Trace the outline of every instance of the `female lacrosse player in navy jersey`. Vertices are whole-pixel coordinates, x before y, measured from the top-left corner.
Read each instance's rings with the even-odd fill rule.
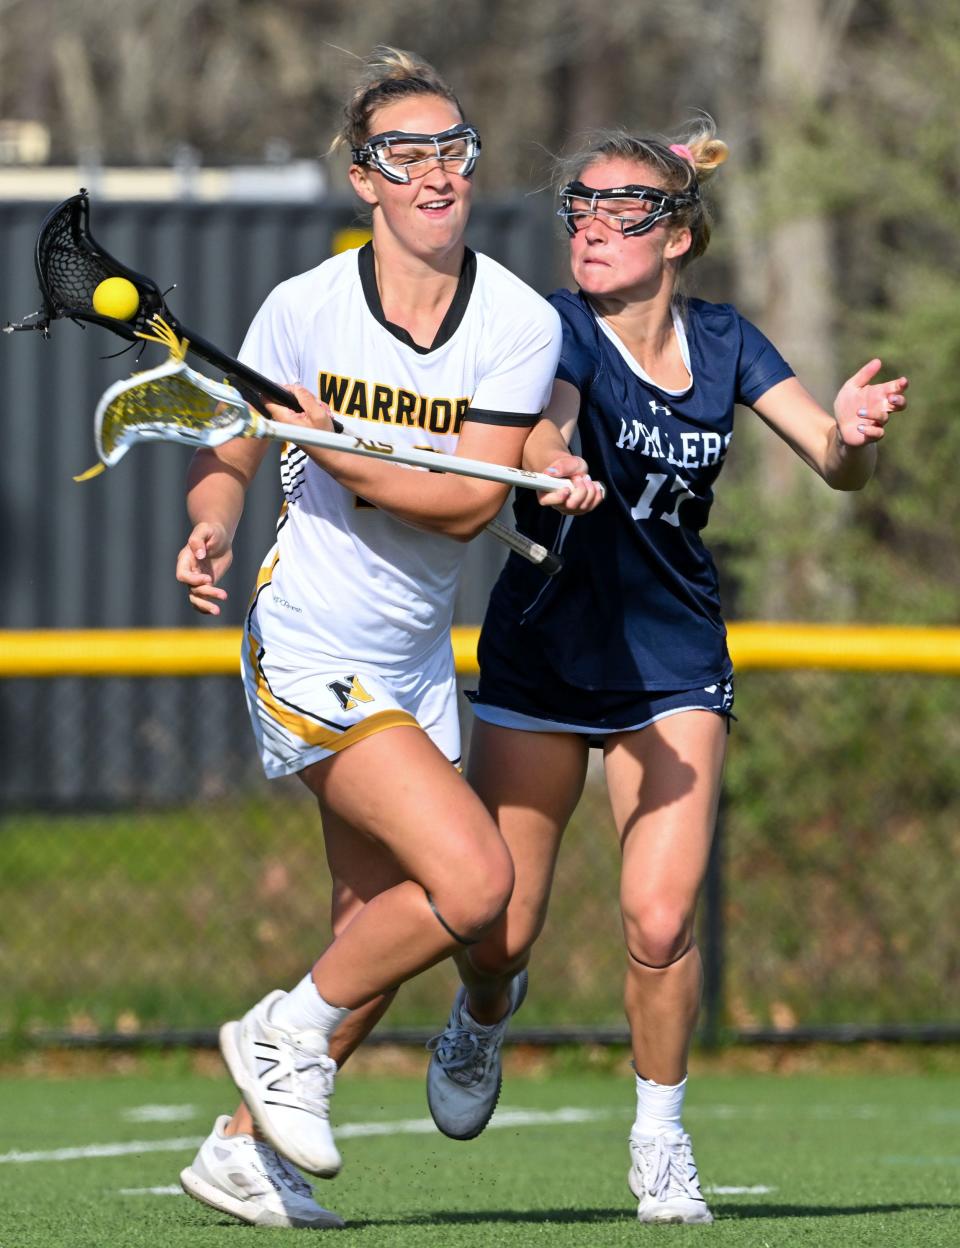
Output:
[[[253,1223],[318,1227],[340,1222],[316,1203],[290,1163],[327,1178],[341,1167],[328,1118],[336,1066],[377,1018],[397,985],[481,936],[503,911],[513,886],[513,865],[494,820],[461,775],[455,676],[449,635],[457,577],[465,545],[501,508],[508,489],[487,481],[402,469],[381,461],[288,446],[281,457],[285,500],[275,545],[262,565],[246,621],[243,680],[261,757],[268,776],[297,774],[318,799],[334,889],[334,939],[298,986],[273,993],[221,1031],[221,1051],[248,1108],[220,1121],[181,1181],[196,1198]],[[271,293],[252,324],[240,356],[260,372],[292,387],[305,412],[274,411],[283,419],[329,429],[335,416],[350,433],[515,466],[551,392],[561,339],[559,316],[548,303],[491,260],[464,247],[479,140],[452,92],[431,67],[393,49],[378,49],[349,105],[342,140],[352,149],[351,184],[372,215],[372,242],[283,283]],[[246,488],[262,460],[264,444],[242,441],[196,455],[187,505],[194,528],[178,560],[178,575],[198,611],[216,615],[225,593],[216,583],[227,567]],[[588,491],[579,484],[569,495],[574,512]]]
[[[701,959],[694,942],[694,913],[713,834],[734,687],[715,569],[701,536],[733,433],[735,404],[750,407],[835,489],[859,489],[869,480],[890,413],[904,408],[906,378],[872,385],[881,363],[874,359],[841,387],[831,416],[807,393],[772,344],[732,306],[680,298],[678,280],[684,266],[705,251],[709,237],[701,184],[726,157],[726,148],[706,125],[680,145],[610,133],[566,166],[561,199],[577,290],[550,297],[563,322],[564,344],[550,408],[526,444],[524,465],[565,475],[585,469],[567,450],[575,445],[608,491],[605,503],[574,521],[523,496],[515,503],[520,527],[563,555],[564,571],[550,580],[512,555],[492,594],[480,642],[481,672],[468,776],[496,819],[514,860],[517,883],[505,917],[482,941],[457,955],[463,982],[445,1031],[433,1041],[427,1091],[435,1121],[452,1138],[469,1139],[481,1131],[493,1112],[500,1086],[500,1046],[510,1017],[524,1000],[528,951],[542,928],[561,835],[582,791],[590,745],[602,747],[607,786],[622,851],[620,900],[627,958],[625,1001],[636,1073],[637,1115],[630,1137],[630,1183],[643,1222],[710,1222],[681,1115],[690,1042],[701,997]]]

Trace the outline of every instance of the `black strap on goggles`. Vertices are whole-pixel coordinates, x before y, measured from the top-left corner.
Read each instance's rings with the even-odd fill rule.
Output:
[[[623,236],[636,236],[647,232],[679,209],[697,203],[700,198],[699,185],[695,183],[689,190],[681,192],[668,192],[663,189],[639,184],[630,184],[609,188],[593,188],[577,180],[565,185],[560,192],[561,206],[557,213],[563,220],[569,234],[573,236],[577,232],[571,218],[575,213],[571,206],[573,200],[586,201],[588,206],[580,211],[596,213],[599,201],[623,199],[641,200],[653,206],[654,210],[643,218],[623,227]]]

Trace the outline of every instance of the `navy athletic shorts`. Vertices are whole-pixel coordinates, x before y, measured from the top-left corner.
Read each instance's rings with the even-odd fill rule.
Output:
[[[600,746],[607,735],[641,729],[662,718],[690,710],[707,710],[733,720],[734,687],[730,672],[703,686],[678,690],[587,690],[566,683],[544,659],[542,648],[528,642],[521,629],[512,634],[509,651],[503,651],[488,629],[481,638],[479,653],[481,672],[478,690],[466,693],[478,718],[491,724],[528,731],[569,732],[589,736],[591,745]]]

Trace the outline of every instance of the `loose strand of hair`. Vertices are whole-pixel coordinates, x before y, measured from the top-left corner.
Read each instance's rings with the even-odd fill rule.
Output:
[[[377,108],[394,100],[420,95],[435,95],[450,102],[463,116],[463,110],[456,95],[434,67],[414,53],[384,44],[376,46],[364,61],[361,75],[344,108],[344,123],[331,144],[329,151],[360,146],[368,136],[370,119]]]

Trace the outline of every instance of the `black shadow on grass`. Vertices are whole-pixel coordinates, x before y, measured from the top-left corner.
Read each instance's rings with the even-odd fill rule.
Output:
[[[438,1210],[431,1213],[391,1219],[387,1218],[347,1219],[347,1230],[392,1226],[424,1226],[441,1224],[460,1225],[476,1225],[488,1223],[528,1223],[532,1224],[549,1223],[587,1224],[614,1221],[636,1221],[635,1212],[618,1209],[580,1209],[492,1210],[475,1212]]]
[[[637,1216],[632,1210],[599,1208],[595,1209],[560,1209],[464,1211],[438,1210],[434,1212],[395,1218],[347,1218],[345,1229],[357,1231],[376,1228],[448,1225],[517,1224],[598,1224],[610,1222],[634,1222]],[[711,1204],[715,1217],[720,1220],[833,1217],[924,1211],[942,1211],[960,1209],[960,1204],[918,1202],[877,1205],[843,1206],[806,1206],[777,1204],[757,1205]],[[211,1224],[239,1229],[259,1230],[263,1228],[242,1225],[230,1217],[219,1217]]]
[[[918,1211],[943,1211],[960,1209],[960,1204],[926,1202],[843,1206],[819,1205],[747,1204],[719,1204],[710,1202],[716,1218],[727,1220],[766,1219],[796,1217],[831,1217],[873,1215]]]
[[[598,1208],[586,1209],[455,1211],[438,1210],[432,1213],[398,1218],[372,1218],[348,1219],[346,1229],[447,1224],[454,1225],[477,1225],[487,1223],[521,1224],[526,1223],[589,1224],[609,1222],[634,1222],[637,1215],[631,1210]],[[847,1206],[809,1206],[774,1204],[736,1205],[712,1205],[716,1218],[726,1220],[769,1219],[795,1217],[834,1217],[921,1211],[941,1211],[959,1209],[960,1204],[920,1202],[905,1203]]]

